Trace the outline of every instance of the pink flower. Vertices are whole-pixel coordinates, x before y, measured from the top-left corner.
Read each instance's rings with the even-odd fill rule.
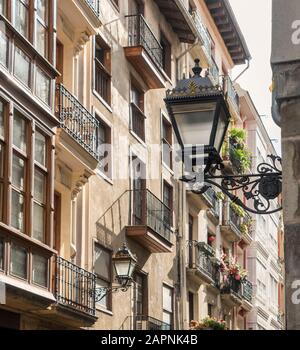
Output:
[[[239,281],[241,280],[241,276],[238,274],[236,274],[235,277],[236,280]]]

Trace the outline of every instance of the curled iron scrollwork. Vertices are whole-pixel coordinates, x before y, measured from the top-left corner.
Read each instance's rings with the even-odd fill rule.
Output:
[[[257,173],[253,174],[237,175],[215,175],[217,170],[222,170],[223,166],[223,162],[219,162],[216,164],[208,164],[205,171],[204,178],[204,183],[202,187],[196,191],[192,192],[200,194],[205,192],[210,186],[216,186],[234,202],[246,210],[256,214],[270,214],[282,210],[282,206],[273,207],[272,202],[282,194],[282,177],[281,158],[274,155],[269,155],[270,162],[263,162],[257,166]],[[233,194],[240,190],[243,192],[246,202],[242,201],[239,197]]]

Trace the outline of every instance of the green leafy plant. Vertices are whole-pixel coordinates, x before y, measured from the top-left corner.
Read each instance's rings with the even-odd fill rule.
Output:
[[[241,144],[245,143],[246,139],[246,130],[239,128],[233,128],[229,131],[229,135],[231,139],[235,141],[235,143],[241,143]]]
[[[213,330],[226,330],[226,322],[223,320],[219,320],[215,318],[211,317],[206,317],[200,322],[195,321],[191,321],[190,326],[190,330],[208,330],[206,329]]]
[[[239,164],[240,172],[244,173],[245,172],[250,169],[251,165],[251,153],[246,147],[242,148],[240,148],[234,147],[233,151],[232,152],[232,156],[237,160]]]
[[[224,193],[219,191],[219,192],[216,193],[216,195],[219,200],[223,200],[224,201],[225,200],[225,196]]]
[[[246,214],[243,208],[240,207],[240,206],[233,202],[232,203],[231,201],[230,206],[235,213],[240,217],[244,218],[246,215]]]

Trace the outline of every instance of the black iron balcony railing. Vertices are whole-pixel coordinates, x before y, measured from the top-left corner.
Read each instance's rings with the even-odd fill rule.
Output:
[[[151,228],[155,232],[170,242],[171,236],[172,216],[172,212],[170,208],[169,208],[151,192],[148,190],[133,190],[133,204],[132,202],[133,224],[134,226],[145,225]]]
[[[240,105],[239,97],[234,87],[233,83],[231,79],[228,75],[227,75],[223,77],[223,87],[225,94],[227,97],[227,99],[230,99],[236,111],[239,111]]]
[[[241,291],[241,282],[234,279],[235,278],[227,277],[227,275],[225,280],[225,276],[223,276],[223,280],[221,286],[221,293],[224,294],[231,294],[241,299],[242,298]]]
[[[161,68],[163,64],[163,49],[160,43],[156,37],[147,23],[145,19],[142,15],[129,15],[131,16],[126,16],[128,21],[128,32],[129,40],[128,45],[131,47],[138,46],[142,46],[157,66]]]
[[[241,292],[242,298],[249,302],[250,303],[252,302],[253,292],[253,287],[252,283],[248,280],[243,280],[241,284]]]
[[[237,214],[235,210],[234,210],[230,204],[229,202],[228,204],[229,218],[229,222],[235,226],[239,231],[240,229],[240,227],[243,222],[243,218]]]
[[[97,17],[99,17],[100,13],[100,0],[85,0],[88,5],[92,10]]]
[[[197,33],[200,40],[203,44],[204,49],[207,56],[209,59],[211,56],[211,40],[209,36],[208,32],[200,16],[196,11],[192,11],[191,15],[195,23],[195,27],[197,28]]]
[[[56,89],[56,115],[60,122],[60,126],[88,152],[93,157],[98,160],[99,156],[97,150],[97,138],[99,123],[97,119],[79,102],[77,98],[70,93],[62,84],[57,84]]]
[[[56,264],[56,281],[55,290],[56,298],[58,303],[89,315],[94,316],[96,311],[95,304],[95,297],[96,276],[92,273],[87,271],[64,259],[60,257],[57,257]]]
[[[220,213],[220,205],[219,200],[217,196],[215,191],[211,188],[209,188],[205,193],[205,194],[211,203],[212,205],[212,210],[214,214],[218,217],[219,217]]]
[[[131,123],[132,131],[143,141],[145,141],[145,118],[146,118],[144,114],[140,109],[135,103],[131,103]]]
[[[172,330],[172,326],[169,324],[152,317],[148,316],[145,316],[139,315],[137,316],[133,316],[132,318],[133,324],[132,326],[133,330],[144,330],[157,331],[157,330],[161,331],[165,331]]]
[[[217,284],[218,284],[217,273],[218,269],[214,261],[215,250],[214,252],[213,248],[204,242],[189,241],[187,242],[189,251],[188,254],[188,267],[191,269],[196,269],[200,271],[207,276]]]
[[[210,57],[209,70],[209,75],[212,77],[213,81],[214,84],[218,85],[220,81],[220,75],[218,66],[213,57],[213,56]]]

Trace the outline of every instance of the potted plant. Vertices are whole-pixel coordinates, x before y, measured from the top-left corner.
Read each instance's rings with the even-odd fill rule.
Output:
[[[226,322],[223,320],[219,320],[213,317],[209,317],[204,318],[201,322],[193,321],[190,322],[190,330],[226,330]]]
[[[240,217],[244,218],[246,215],[246,214],[243,208],[240,207],[240,206],[233,202],[231,202],[230,205],[231,208],[235,213],[237,215]]]

